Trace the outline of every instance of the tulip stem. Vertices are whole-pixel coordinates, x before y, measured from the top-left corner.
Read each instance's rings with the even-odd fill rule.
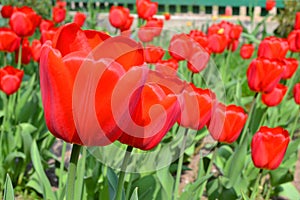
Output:
[[[77,164],[79,157],[81,146],[76,144],[73,144],[69,166],[69,170],[68,175],[66,189],[66,200],[74,200],[75,184],[76,172],[77,168]]]
[[[131,153],[133,149],[133,147],[131,146],[127,146],[126,152],[125,154],[121,168],[121,170],[119,176],[118,184],[117,188],[117,192],[115,200],[120,200],[122,199],[122,195],[124,180],[126,172],[126,170],[130,157]]]
[[[22,47],[23,39],[22,37],[20,44],[18,54],[18,58],[17,69],[21,69],[22,57]]]
[[[205,176],[208,176],[210,174],[212,166],[213,166],[213,163],[217,155],[218,148],[220,144],[219,141],[213,149],[213,154],[208,166],[207,170],[205,174]],[[201,186],[199,194],[198,198],[199,196],[201,199],[205,186],[206,188],[207,181],[207,179]]]
[[[293,140],[293,136],[298,123],[300,115],[300,110],[298,110],[295,120],[295,121],[292,128],[290,135],[290,139]]]
[[[250,200],[255,200],[255,199],[257,195],[259,185],[260,181],[260,180],[262,176],[263,169],[260,169],[258,176],[255,182],[255,184],[253,188],[253,190],[250,197]]]
[[[4,52],[3,62],[3,66],[6,66],[7,64],[7,52]]]
[[[65,157],[66,149],[67,145],[66,142],[63,141],[62,148],[61,156],[61,160],[59,174],[59,189],[62,189],[63,179],[62,181],[63,177],[64,168],[65,164],[64,166],[65,162]]]
[[[189,129],[187,128],[186,128],[184,133],[182,145],[180,151],[180,155],[177,167],[176,179],[175,182],[173,195],[173,199],[177,199],[178,193],[179,191],[178,190],[180,182],[181,175],[183,163],[184,154],[186,143],[188,133]]]
[[[256,93],[255,94],[252,101],[250,110],[248,116],[246,123],[241,134],[241,137],[240,144],[243,144],[243,142],[245,138],[245,136],[248,130],[248,127],[249,125],[253,114],[256,106],[257,97],[259,93],[258,92]]]

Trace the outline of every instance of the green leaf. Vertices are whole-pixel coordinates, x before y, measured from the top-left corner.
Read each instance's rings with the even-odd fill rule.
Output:
[[[272,186],[276,186],[280,185],[284,183],[291,182],[294,178],[293,174],[291,173],[289,169],[285,168],[284,168],[280,166],[280,167],[275,170],[270,171],[270,176],[271,184]]]
[[[76,192],[75,199],[79,200],[83,199],[82,193],[83,189],[83,182],[85,173],[85,169],[86,157],[87,152],[86,148],[83,148],[82,152],[82,156],[80,160],[79,159],[78,164],[76,176],[76,183],[75,188]]]
[[[242,193],[242,196],[243,200],[250,200],[250,199],[244,192],[240,192]]]
[[[130,200],[138,200],[138,188],[136,187],[133,192],[131,197]]]
[[[299,192],[292,183],[285,183],[287,184],[283,184],[279,186],[280,188],[279,196],[284,197],[286,197],[288,199],[300,199],[300,194]]]
[[[37,173],[39,180],[40,183],[42,183],[43,193],[44,199],[49,199],[53,200],[57,199],[55,195],[52,190],[51,185],[46,175],[42,165],[40,156],[39,151],[37,145],[35,141],[33,141],[31,151],[31,157],[33,165],[34,168]]]
[[[112,200],[114,199],[116,195],[118,182],[118,178],[115,172],[109,167],[108,166],[107,175],[109,186],[109,190],[110,198],[108,198]]]
[[[225,188],[230,188],[230,186],[235,186],[233,185],[238,184],[237,181],[239,177],[242,173],[243,168],[244,168],[246,156],[247,154],[248,141],[248,137],[247,135],[244,139],[243,143],[236,149],[229,164],[230,167],[229,168],[228,174],[225,176],[229,178],[229,185]]]
[[[14,192],[11,180],[9,175],[7,174],[5,183],[4,188],[4,200],[11,200],[15,199],[14,196]]]
[[[162,169],[157,171],[156,174],[161,187],[160,191],[161,193],[161,199],[172,199],[172,194],[173,190],[174,180],[172,176],[169,171],[169,169],[170,168],[166,167]]]
[[[156,197],[155,199],[156,193],[156,188],[159,187],[159,183],[157,183],[157,182],[153,175],[148,175],[141,178],[136,181],[133,182],[132,187],[133,188],[139,187],[139,199],[148,200],[158,199]]]

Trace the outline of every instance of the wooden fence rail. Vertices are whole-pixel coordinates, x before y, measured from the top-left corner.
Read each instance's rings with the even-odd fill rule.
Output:
[[[265,9],[266,0],[183,0],[185,1],[177,0],[158,0],[159,5],[158,10],[161,13],[165,12],[176,13],[190,13],[199,14],[197,13],[211,14],[213,13],[213,9],[217,9],[218,14],[224,14],[226,6],[232,7],[233,15],[240,15],[242,9],[246,9],[246,15],[251,14],[251,8],[253,13],[255,8],[260,8],[260,15],[263,16],[267,14],[267,12]],[[135,12],[135,0],[107,0],[103,1],[91,0],[66,0],[71,10],[75,10],[83,8],[87,8],[87,4],[90,2],[93,6],[101,11],[107,11],[111,5],[122,5],[128,7],[131,11]],[[284,8],[284,0],[276,0],[276,8]]]

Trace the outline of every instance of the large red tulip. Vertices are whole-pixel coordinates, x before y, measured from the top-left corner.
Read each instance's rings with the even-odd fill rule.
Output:
[[[287,87],[287,86],[280,84],[279,84],[269,93],[263,93],[262,96],[262,100],[264,104],[270,107],[276,106],[279,105],[286,93],[288,88]]]
[[[285,39],[274,37],[276,36],[272,36],[265,38],[260,44],[258,48],[258,57],[262,58],[273,59],[284,59],[289,49],[289,47],[288,43]]]
[[[295,85],[293,89],[293,92],[294,100],[296,103],[296,104],[300,105],[300,83],[299,83],[295,84]]]
[[[216,101],[215,94],[208,89],[205,89],[197,88],[192,84],[190,84],[188,88],[187,86],[184,91],[179,96],[179,98],[181,114],[178,119],[178,124],[186,128],[190,128],[195,130],[199,130],[203,128],[208,122],[211,118],[212,112]]]
[[[279,167],[283,159],[289,143],[290,139],[288,131],[287,131],[280,127],[272,128],[267,127],[263,125],[255,134],[252,139],[251,146],[251,153],[253,162],[256,167],[271,170],[273,170]]]
[[[0,50],[3,51],[9,52],[13,52],[18,49],[19,49],[21,38],[17,36],[15,32],[8,28],[0,28]]]
[[[133,66],[139,66],[144,58],[139,52],[135,52],[136,47],[141,48],[138,44],[130,39],[120,36],[115,38],[111,38],[104,33],[90,30],[86,31],[81,30],[77,24],[73,23],[62,26],[56,33],[52,41],[46,41],[41,50],[40,65],[40,79],[42,99],[47,127],[53,135],[68,142],[87,145],[106,145],[117,139],[121,133],[116,123],[112,110],[111,100],[115,86],[123,75]],[[132,81],[136,76],[138,80],[142,77],[141,73],[133,73]],[[121,83],[122,86],[130,87],[129,81],[127,84]],[[125,92],[125,88],[122,88],[121,92]],[[134,95],[132,99],[137,99]],[[103,131],[99,131],[100,126]],[[122,95],[119,91],[118,95]]]
[[[247,73],[248,85],[250,89],[256,92],[263,92],[268,93],[272,91],[276,86],[278,84],[284,73],[285,67],[278,62],[269,60],[270,59],[265,59],[257,58],[251,62],[248,68]]]
[[[16,9],[11,16],[10,19],[9,23],[13,31],[20,37],[27,37],[33,35],[37,26],[40,24],[41,18],[32,8],[25,6],[24,6],[20,8],[16,8]]]
[[[220,103],[219,103],[215,108],[212,114],[211,120],[209,122],[207,126],[210,133],[213,138],[214,139],[219,142],[229,143],[233,143],[239,136],[245,124],[247,119],[247,115],[242,108],[238,106],[232,105],[225,106],[224,104]]]
[[[15,68],[11,66],[7,66],[1,69],[0,70],[0,90],[7,94],[8,95],[10,95],[16,92],[20,87],[24,73],[23,71]]]

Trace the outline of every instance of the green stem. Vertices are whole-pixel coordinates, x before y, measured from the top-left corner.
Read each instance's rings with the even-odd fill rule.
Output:
[[[260,180],[262,176],[263,169],[260,169],[258,176],[255,182],[255,184],[253,188],[253,190],[250,197],[250,200],[255,200],[255,199],[257,195],[259,185],[260,181]]]
[[[221,68],[221,75],[224,83],[228,82],[227,81],[227,73],[228,75],[227,71],[228,67],[232,52],[231,50],[231,46],[229,50],[227,50],[227,54],[226,58],[225,63]]]
[[[61,156],[61,160],[59,174],[59,189],[62,190],[63,186],[63,175],[65,163],[65,155],[66,151],[67,143],[63,141],[62,148]]]
[[[270,198],[272,187],[269,182],[268,184],[268,188],[267,193],[265,199],[265,200],[269,200]]]
[[[211,159],[209,163],[209,165],[205,174],[205,176],[208,176],[210,174],[212,166],[213,166],[213,163],[217,155],[217,154],[219,143],[217,143],[217,144],[214,148],[213,154]],[[199,194],[199,197],[202,197],[203,192],[205,187],[206,187],[207,181],[207,179],[201,186]]]
[[[130,157],[133,147],[131,146],[127,146],[126,152],[125,154],[121,168],[121,170],[119,176],[118,184],[117,188],[117,192],[115,200],[121,200],[122,198],[122,192],[126,170]]]
[[[22,57],[22,49],[23,37],[21,40],[19,49],[18,54],[18,58],[17,69],[21,69]]]
[[[126,198],[124,199],[129,200],[130,196],[129,198],[130,194],[130,192],[132,184],[132,177],[129,173],[129,182],[126,189],[126,196],[125,194]]]
[[[290,133],[290,138],[292,141],[294,133],[298,124],[299,119],[300,115],[300,110],[298,110],[296,117],[296,118],[292,127],[292,129]]]
[[[74,200],[75,184],[76,172],[77,168],[77,164],[79,157],[81,146],[76,144],[73,144],[69,166],[68,179],[67,178],[66,193],[66,200]]]
[[[3,66],[6,66],[7,64],[7,52],[4,52],[3,62]]]
[[[186,143],[188,133],[189,129],[187,128],[186,128],[184,133],[182,145],[180,151],[180,155],[177,168],[176,178],[174,188],[173,195],[173,199],[177,199],[178,193],[179,193],[178,189],[179,187],[181,174],[182,170],[184,154]]]
[[[9,112],[8,111],[8,98],[10,97],[6,96],[5,101],[4,99],[3,106],[4,112],[2,125],[1,129],[0,142],[0,146],[4,147],[3,146],[3,139],[5,132],[6,120],[7,122]],[[0,152],[0,164],[1,166],[4,159],[3,154],[3,153],[4,152]]]
[[[258,93],[255,93],[255,94],[252,101],[250,110],[248,116],[246,123],[240,137],[241,137],[240,143],[239,143],[240,145],[244,143],[243,142],[245,138],[245,136],[248,130],[248,127],[250,123],[252,116],[255,110],[256,104]]]

